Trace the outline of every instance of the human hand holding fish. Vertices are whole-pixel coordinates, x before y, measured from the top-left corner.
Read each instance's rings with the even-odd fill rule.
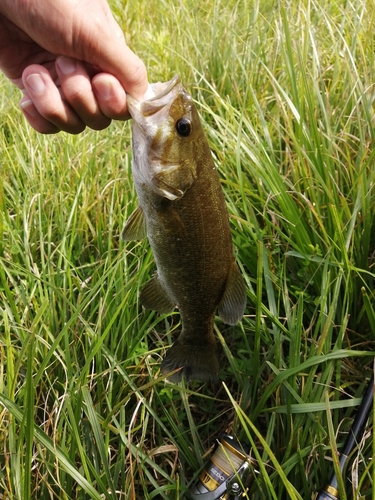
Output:
[[[126,92],[138,98],[143,95],[147,87],[147,73],[143,61],[128,47],[122,30],[113,15],[107,0],[9,0],[1,0],[0,5],[0,70],[24,93],[20,103],[23,114],[34,129],[42,133],[55,133],[61,130],[75,134],[84,130],[86,126],[99,131],[110,124],[112,119],[128,119]]]
[[[234,325],[242,318],[246,305],[246,288],[233,254],[228,214],[220,181],[199,117],[191,97],[183,87],[179,77],[175,76],[170,82],[152,84],[140,102],[128,95],[128,107],[132,118],[133,150],[132,171],[140,205],[127,221],[122,234],[124,240],[137,240],[147,236],[155,258],[157,271],[141,292],[140,299],[143,306],[161,313],[170,313],[177,306],[181,315],[182,331],[162,362],[161,371],[164,375],[175,371],[168,379],[178,383],[184,375],[186,380],[195,379],[205,380],[217,378],[219,370],[216,341],[213,330],[216,309],[224,323]]]

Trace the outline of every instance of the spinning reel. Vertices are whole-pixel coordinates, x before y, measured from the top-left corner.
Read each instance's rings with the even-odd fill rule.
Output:
[[[190,496],[192,500],[226,500],[230,499],[237,500],[243,498],[246,493],[250,481],[254,472],[255,461],[248,455],[249,449],[244,447],[234,438],[227,434],[223,434],[218,442],[217,446],[210,460],[200,474],[199,478],[190,490]]]

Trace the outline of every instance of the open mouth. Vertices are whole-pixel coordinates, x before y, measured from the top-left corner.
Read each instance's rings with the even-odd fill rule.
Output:
[[[135,107],[139,107],[145,103],[149,103],[155,106],[155,102],[161,100],[169,94],[177,85],[181,83],[180,75],[175,75],[170,81],[166,82],[161,82],[155,83],[150,85],[151,90],[154,95],[150,98],[143,101],[138,101],[128,94],[127,95],[127,101],[131,108]]]
[[[154,94],[152,97],[143,101],[137,101],[129,95],[127,95],[128,110],[133,118],[139,125],[144,118],[153,117],[155,121],[161,119],[168,115],[170,106],[173,102],[174,96],[178,91],[177,87],[181,86],[181,80],[179,75],[175,75],[169,82],[159,82],[150,85],[151,90]]]
[[[155,95],[150,99],[147,100],[150,102],[155,101],[160,99],[162,98],[171,92],[174,87],[181,82],[180,76],[179,75],[175,75],[170,81],[161,83],[162,82],[154,83],[156,84],[151,84],[151,88]]]

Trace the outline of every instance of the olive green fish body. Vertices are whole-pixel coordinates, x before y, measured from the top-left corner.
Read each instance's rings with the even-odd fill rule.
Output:
[[[177,78],[164,85],[154,99],[133,105],[130,100],[129,108],[133,118],[133,174],[139,200],[139,208],[127,222],[123,234],[125,239],[139,238],[147,234],[156,262],[157,272],[141,291],[141,302],[147,308],[166,313],[171,311],[177,306],[181,316],[182,332],[162,362],[161,373],[168,373],[178,368],[182,369],[169,378],[178,382],[182,377],[203,380],[216,378],[219,369],[216,344],[213,332],[214,319],[216,309],[226,323],[235,324],[242,317],[246,302],[246,290],[233,255],[228,215],[220,182],[198,115],[190,97]],[[181,135],[178,124],[182,120]]]

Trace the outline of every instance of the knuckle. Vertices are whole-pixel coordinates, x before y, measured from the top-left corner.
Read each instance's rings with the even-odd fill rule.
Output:
[[[62,128],[62,130],[71,134],[76,135],[84,131],[86,127],[87,126],[83,123],[79,124],[74,124],[73,126],[69,127],[70,126]]]
[[[57,127],[51,123],[46,121],[32,121],[28,120],[31,127],[39,133],[46,135],[51,134],[55,134],[59,132],[60,128]]]
[[[60,130],[73,134],[79,134],[84,130],[86,126],[75,113],[69,112],[63,112],[58,108],[51,108],[40,113],[44,118],[54,126]]]
[[[110,125],[111,121],[112,120],[106,117],[100,117],[100,119],[94,120],[90,123],[87,123],[87,126],[92,129],[95,130],[102,130],[106,128]]]
[[[65,99],[69,104],[74,106],[76,104],[86,105],[87,97],[87,90],[89,89],[82,89],[81,87],[72,85],[65,85],[67,86],[62,85],[63,94]]]

